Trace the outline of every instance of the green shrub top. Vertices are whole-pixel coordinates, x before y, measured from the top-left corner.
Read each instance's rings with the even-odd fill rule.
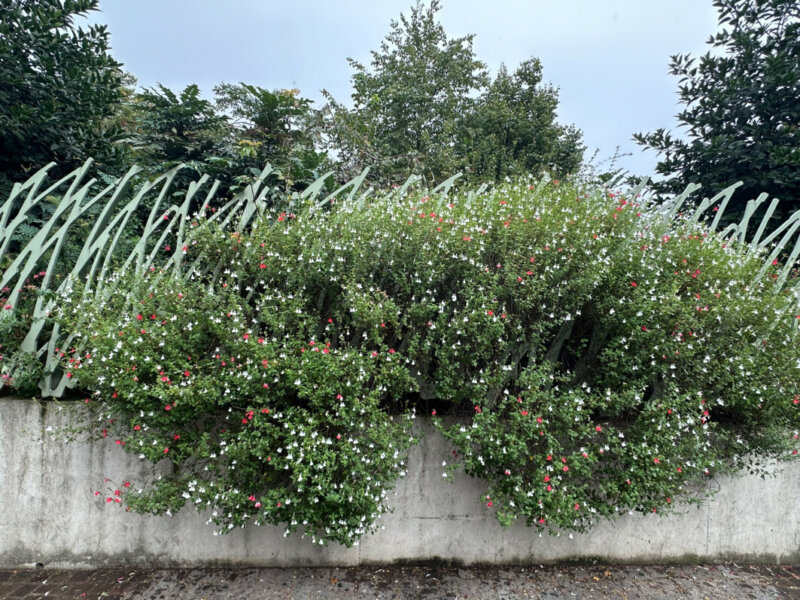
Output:
[[[249,230],[233,234],[206,226],[188,239],[181,269],[121,276],[110,298],[74,293],[64,306],[64,325],[81,334],[79,348],[65,364],[81,387],[93,390],[98,400],[98,431],[146,459],[170,461],[176,468],[123,497],[134,508],[162,513],[188,503],[207,509],[222,528],[255,523],[286,523],[288,532],[301,527],[316,540],[351,544],[374,526],[414,439],[410,420],[415,410],[429,411],[455,450],[445,460],[447,474],[458,464],[489,483],[484,503],[506,524],[519,517],[535,525],[581,530],[598,518],[630,510],[647,512],[670,508],[677,499],[697,499],[707,476],[740,468],[745,460],[792,456],[799,418],[796,294],[778,290],[776,263],[762,270],[764,254],[711,232],[685,216],[667,217],[633,197],[554,182],[509,185],[484,193],[343,200],[322,209],[310,206],[268,211]],[[455,426],[438,422],[447,412],[458,416]]]

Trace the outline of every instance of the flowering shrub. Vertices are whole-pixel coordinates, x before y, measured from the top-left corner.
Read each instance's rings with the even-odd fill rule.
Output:
[[[389,489],[404,470],[414,407],[462,416],[456,426],[437,424],[467,472],[488,482],[485,504],[506,524],[520,517],[534,525],[582,529],[600,516],[668,508],[678,499],[697,499],[707,476],[739,468],[747,458],[785,458],[793,450],[800,419],[795,291],[779,294],[773,265],[757,278],[764,257],[680,217],[671,219],[638,205],[638,200],[555,182],[546,187],[507,186],[485,194],[344,201],[328,210],[266,211],[249,231],[231,235],[207,226],[191,238],[181,270],[123,278],[107,300],[73,294],[62,307],[63,322],[79,335],[79,350],[64,357],[71,376],[97,396],[97,430],[141,457],[175,466],[124,499],[134,509],[161,513],[189,503],[212,511],[212,520],[225,528],[254,523],[286,523],[288,532],[300,527],[316,539],[351,544],[374,526]]]
[[[42,373],[42,366],[35,354],[22,348],[25,337],[26,327],[33,319],[34,307],[39,297],[38,280],[44,276],[46,272],[40,272],[35,274],[21,285],[17,299],[17,306],[15,311],[7,300],[11,290],[7,287],[0,288],[0,390],[11,389],[21,395],[35,395],[38,391],[38,383]]]

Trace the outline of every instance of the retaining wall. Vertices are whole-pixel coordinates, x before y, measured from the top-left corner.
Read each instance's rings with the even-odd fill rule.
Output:
[[[800,563],[800,464],[785,465],[778,475],[764,479],[754,476],[716,479],[719,491],[713,500],[670,517],[632,515],[613,522],[602,522],[588,534],[540,535],[522,524],[503,530],[480,499],[485,492],[482,483],[460,473],[452,484],[443,479],[440,464],[449,457],[451,449],[426,421],[421,424],[427,435],[411,452],[407,477],[399,481],[391,501],[395,512],[382,516],[383,529],[351,548],[317,546],[297,535],[285,539],[281,527],[253,527],[216,537],[204,516],[190,509],[171,517],[152,517],[128,513],[93,492],[108,489],[105,478],[120,482],[146,472],[149,467],[106,440],[89,444],[60,441],[49,432],[73,423],[75,406],[0,398],[0,567],[46,566],[71,567],[138,565],[163,566],[235,565],[248,566],[350,566],[364,564],[445,560],[462,564],[517,564],[596,559],[608,562],[661,562],[742,560],[769,563]]]

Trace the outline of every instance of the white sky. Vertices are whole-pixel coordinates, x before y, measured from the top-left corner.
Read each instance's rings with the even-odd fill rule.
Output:
[[[444,0],[440,19],[449,38],[475,33],[474,52],[494,73],[502,62],[511,70],[523,60],[535,55],[543,64],[544,80],[560,89],[559,121],[574,124],[583,131],[588,158],[598,149],[597,161],[612,157],[617,146],[632,154],[616,163],[638,175],[652,175],[657,158],[653,151],[644,152],[631,139],[632,133],[677,127],[677,79],[668,74],[669,55],[680,53],[705,54],[705,41],[716,29],[716,13],[708,0]],[[389,30],[389,22],[410,8],[412,0],[101,0],[100,9],[90,20],[109,25],[113,54],[145,86],[161,83],[175,91],[195,82],[208,96],[216,83],[240,81],[270,89],[298,87],[303,95],[320,102],[320,89],[327,89],[340,101],[349,100],[351,70],[345,58],[351,57],[366,64]]]

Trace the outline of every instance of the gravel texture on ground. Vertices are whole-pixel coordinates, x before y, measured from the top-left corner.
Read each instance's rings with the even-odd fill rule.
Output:
[[[466,568],[437,566],[433,567],[396,566],[341,568],[240,568],[63,570],[44,568],[29,570],[0,570],[0,600],[78,599],[105,600],[246,600],[357,599],[518,599],[673,599],[724,600],[800,599],[800,566],[720,565],[631,566],[625,565],[479,567]]]

